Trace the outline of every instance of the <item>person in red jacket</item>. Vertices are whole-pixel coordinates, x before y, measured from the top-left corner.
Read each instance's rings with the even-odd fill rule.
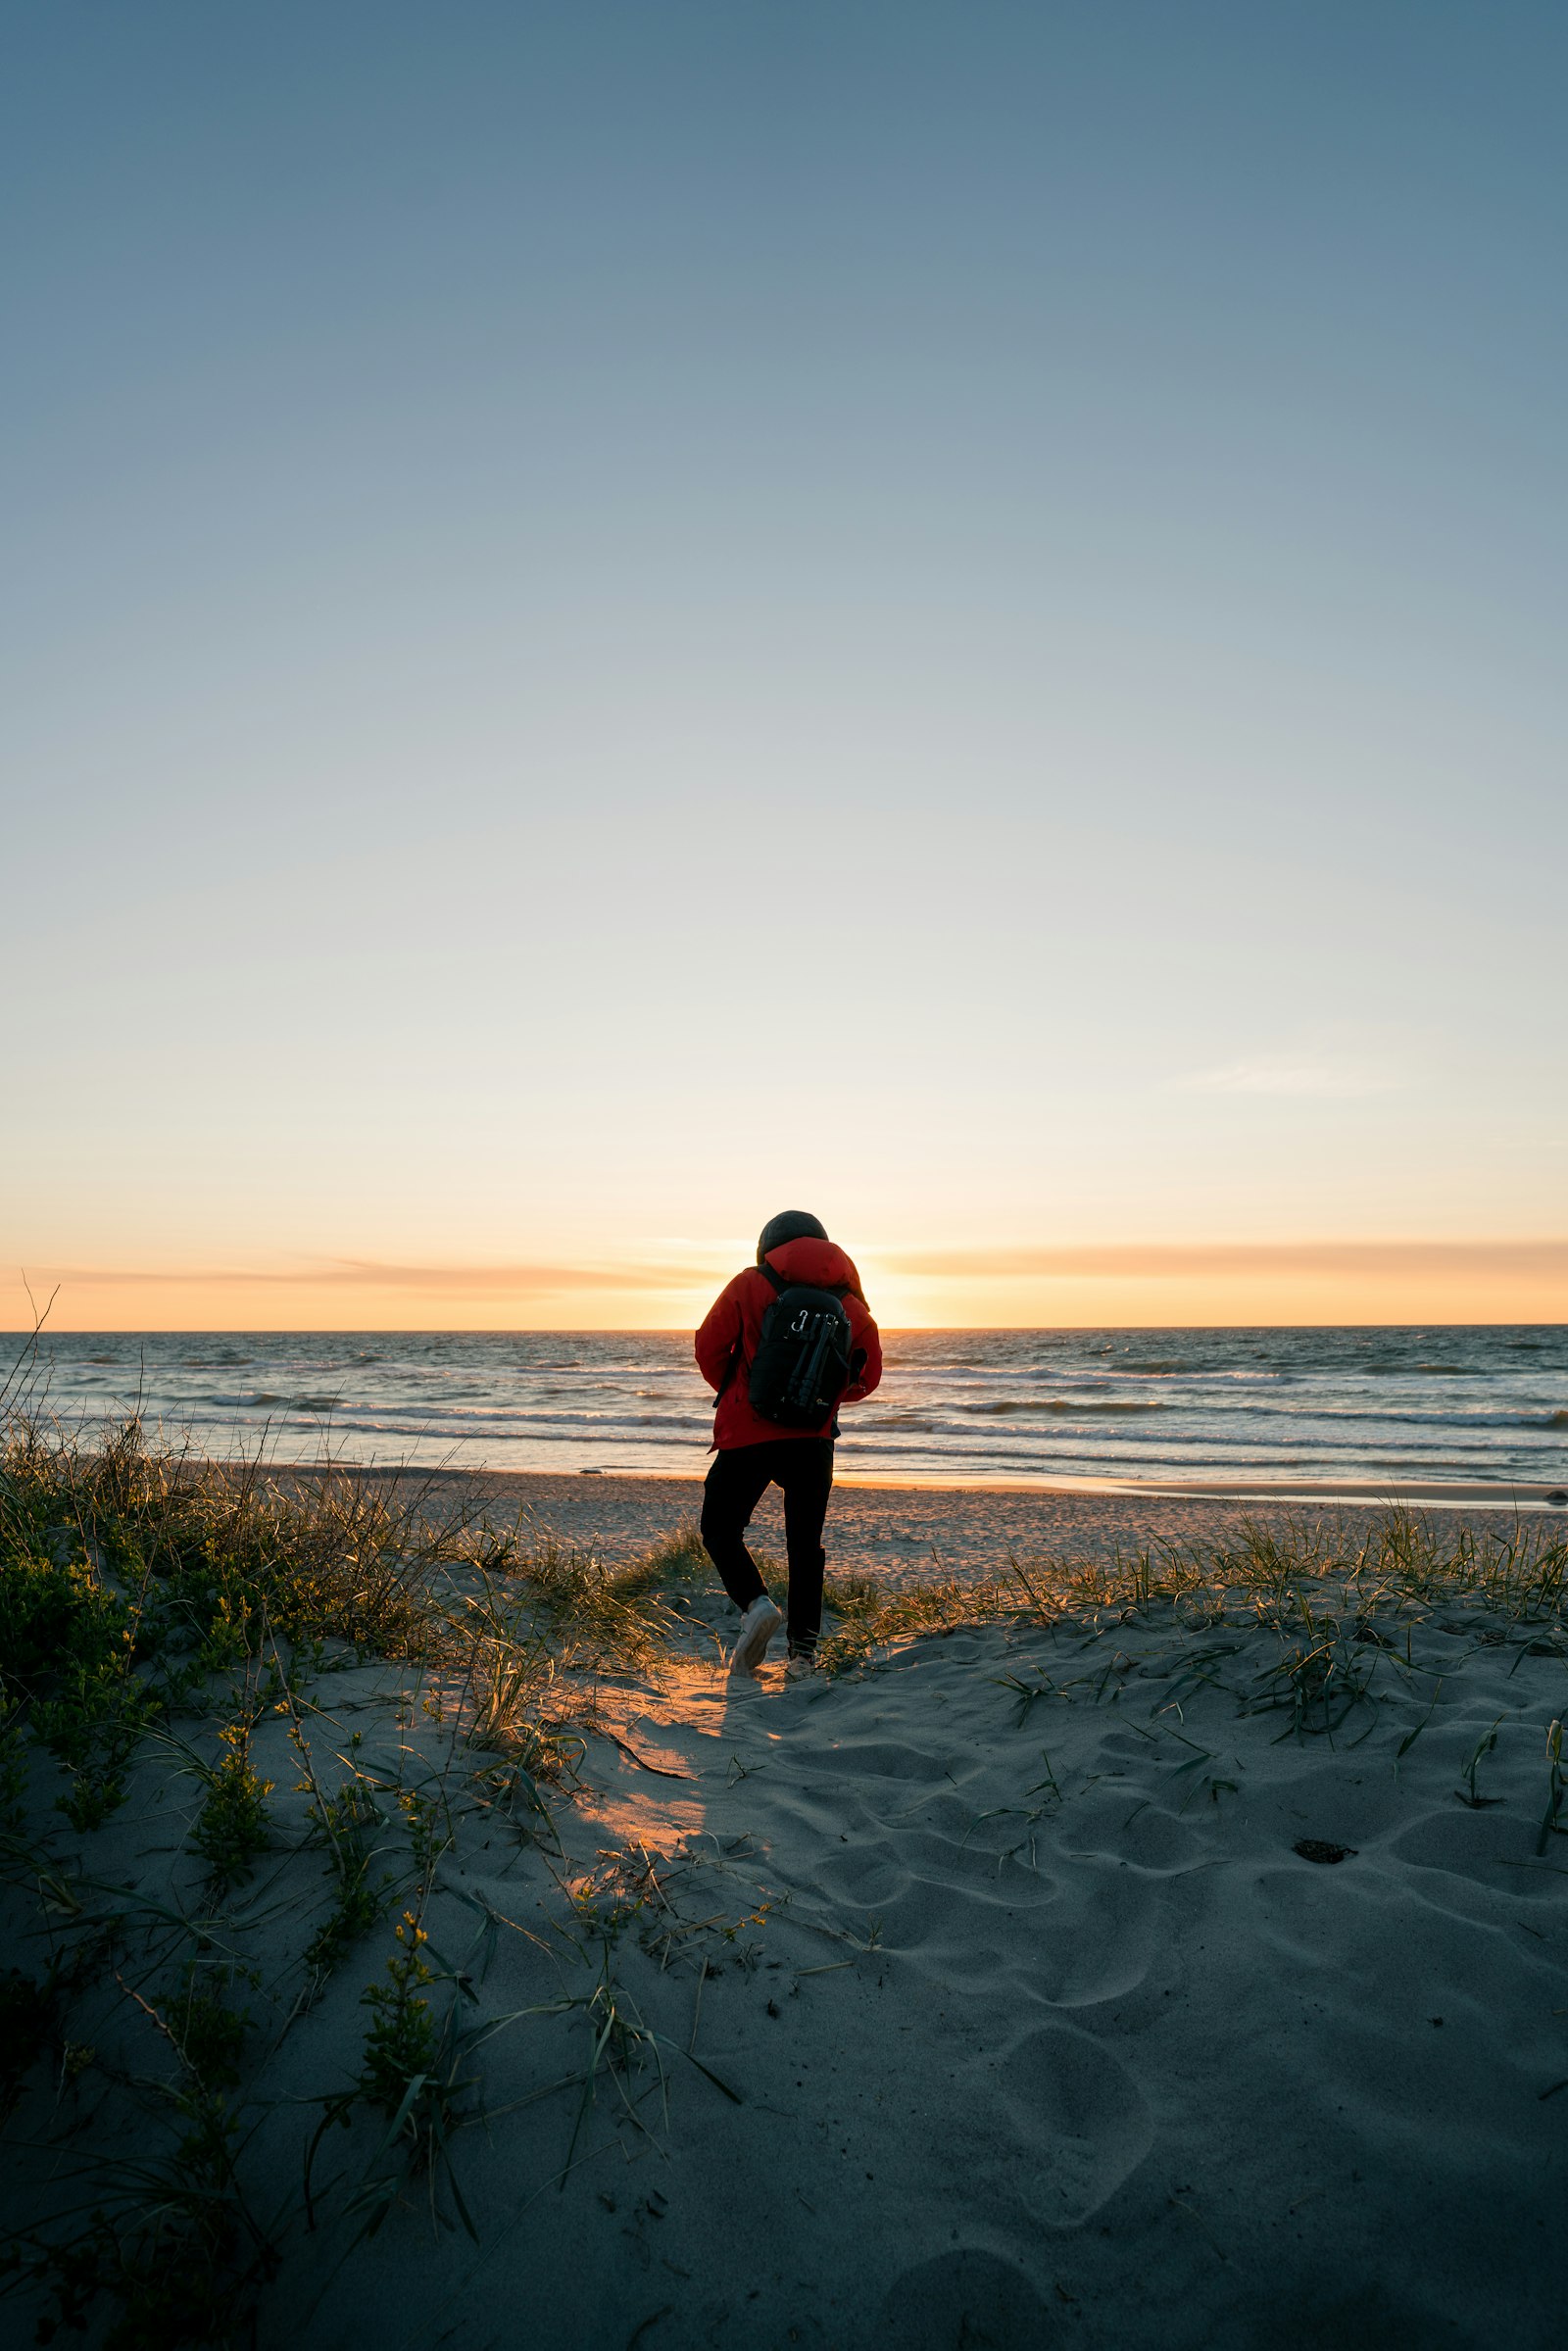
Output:
[[[764,1314],[778,1293],[763,1266],[787,1282],[840,1291],[851,1323],[852,1379],[838,1402],[858,1401],[878,1387],[882,1368],[880,1341],[851,1258],[829,1241],[821,1222],[803,1210],[774,1216],[761,1231],[756,1262],[728,1283],[696,1335],[696,1359],[704,1377],[715,1392],[714,1461],[707,1479],[701,1524],[702,1541],[742,1619],[730,1671],[754,1673],[782,1619],[745,1543],[745,1532],[763,1492],[774,1482],[783,1491],[789,1578],[788,1641],[791,1676],[811,1670],[820,1629],[824,1555],[821,1537],[832,1483],[836,1410],[816,1429],[786,1429],[764,1419],[752,1407],[748,1383]]]

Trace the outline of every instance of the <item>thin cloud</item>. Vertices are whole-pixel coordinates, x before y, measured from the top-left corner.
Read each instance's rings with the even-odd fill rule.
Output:
[[[1509,1241],[1356,1241],[1278,1243],[1130,1243],[910,1252],[880,1256],[879,1269],[898,1276],[964,1280],[1012,1278],[1178,1280],[1275,1277],[1521,1277],[1551,1281],[1568,1280],[1568,1238]]]
[[[1304,1099],[1356,1099],[1392,1090],[1398,1081],[1387,1072],[1367,1063],[1350,1060],[1262,1054],[1179,1078],[1172,1083],[1176,1091]]]
[[[490,1264],[427,1266],[356,1259],[335,1259],[289,1268],[54,1268],[36,1278],[49,1282],[102,1286],[374,1289],[448,1296],[540,1295],[586,1290],[611,1293],[682,1290],[709,1277],[705,1269],[640,1265]]]

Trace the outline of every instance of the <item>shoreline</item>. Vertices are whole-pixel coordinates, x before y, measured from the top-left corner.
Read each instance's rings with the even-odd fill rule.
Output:
[[[1124,1500],[1307,1502],[1320,1506],[1390,1509],[1413,1506],[1547,1510],[1568,1507],[1568,1488],[1537,1482],[1504,1485],[1495,1481],[1391,1483],[1303,1479],[1173,1481],[1137,1481],[1059,1476],[1048,1478],[1004,1473],[954,1476],[835,1471],[833,1490],[984,1494],[1034,1494],[1111,1497]],[[558,1485],[588,1478],[606,1484],[701,1487],[703,1479],[678,1470],[584,1468],[546,1470],[438,1464],[342,1461],[330,1465],[337,1470],[363,1477],[503,1485]],[[319,1462],[266,1463],[268,1470],[291,1476],[321,1474]]]

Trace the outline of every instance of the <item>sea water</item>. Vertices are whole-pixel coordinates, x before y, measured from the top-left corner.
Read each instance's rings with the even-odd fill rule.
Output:
[[[1568,1485],[1568,1326],[1518,1327],[1147,1329],[903,1332],[886,1335],[887,1373],[876,1396],[844,1412],[840,1474],[982,1482],[1071,1479],[1157,1485],[1309,1480],[1326,1491],[1341,1482],[1396,1494],[1404,1486],[1455,1483]],[[35,1401],[66,1422],[140,1419],[208,1452],[262,1451],[279,1463],[318,1458],[324,1445],[345,1461],[575,1471],[702,1473],[712,1408],[684,1333],[343,1333],[43,1335],[20,1377]]]

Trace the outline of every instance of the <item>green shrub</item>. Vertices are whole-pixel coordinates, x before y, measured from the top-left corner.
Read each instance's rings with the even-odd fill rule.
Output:
[[[249,1760],[250,1726],[241,1720],[220,1733],[220,1753],[214,1765],[199,1767],[207,1790],[192,1840],[207,1863],[215,1886],[224,1890],[252,1872],[255,1859],[270,1842],[270,1824],[265,1800],[274,1784],[261,1779]]]
[[[245,2044],[252,2021],[249,2010],[236,2010],[223,1995],[230,1989],[234,1970],[204,1968],[194,1960],[186,1965],[180,1991],[166,2013],[169,2030],[189,2072],[203,2088],[210,2090],[235,2089],[240,2084]]]
[[[435,2072],[439,2036],[424,1990],[435,1979],[420,1953],[427,1936],[411,1911],[395,1930],[400,1949],[387,1965],[388,1984],[371,1984],[362,1996],[362,2003],[373,2011],[373,2021],[366,2036],[362,2087],[368,2100],[395,2115],[400,2111],[413,2081]]]

